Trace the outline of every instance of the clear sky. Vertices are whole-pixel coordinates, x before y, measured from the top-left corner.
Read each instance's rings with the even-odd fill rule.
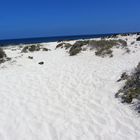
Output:
[[[119,32],[135,32],[140,31],[140,0],[0,0],[0,39],[21,38],[32,37],[55,36],[67,35],[90,34],[110,33]]]

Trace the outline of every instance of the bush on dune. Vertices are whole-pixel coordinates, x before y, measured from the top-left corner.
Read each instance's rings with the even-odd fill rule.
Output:
[[[69,43],[66,43],[64,46],[65,49],[68,49],[73,46]]]
[[[42,48],[42,51],[49,51],[51,49],[46,48]]]
[[[127,42],[124,40],[118,39],[120,40],[110,40],[102,39],[100,40],[89,40],[77,41],[72,45],[68,43],[64,43],[64,42],[57,45],[56,48],[56,49],[59,48],[63,48],[67,49],[70,48],[69,52],[70,56],[71,56],[75,55],[79,53],[83,50],[87,50],[85,49],[89,47],[90,47],[91,50],[94,49],[96,50],[95,55],[103,57],[105,56],[109,56],[111,57],[114,55],[112,54],[113,52],[111,49],[115,46],[120,46],[125,47],[127,46]],[[86,48],[82,47],[85,46]]]
[[[103,40],[100,40],[96,41],[98,40],[93,40],[89,42],[89,45],[91,50],[94,49],[96,50],[95,55],[103,57],[106,56],[110,56],[111,57],[114,55],[112,54],[113,52],[111,49],[115,46],[121,46],[126,47],[127,46],[127,42],[123,40],[107,40],[101,39]]]
[[[78,48],[84,46],[84,45],[88,45],[89,41],[85,40],[86,41],[76,41],[73,45],[73,47],[77,48],[78,46]]]
[[[133,99],[137,99],[139,103],[136,108],[140,114],[140,62],[134,71],[130,76],[125,76],[126,81],[124,86],[119,90],[115,96],[118,97],[120,97],[121,98],[123,103],[130,103],[128,104],[132,103]]]
[[[126,47],[127,46],[127,42],[124,40],[120,39],[117,41],[119,45],[120,44],[122,47]]]
[[[77,47],[77,48],[72,47],[69,52],[70,56],[72,56],[76,55],[81,52],[82,48],[81,47]]]
[[[0,48],[0,63],[2,63],[6,61],[11,60],[11,58],[8,58],[6,54],[2,48]]]
[[[6,57],[6,55],[3,49],[1,47],[0,49],[0,59],[4,59],[2,58]]]
[[[69,51],[70,56],[76,55],[82,51],[82,47],[86,45],[88,45],[89,41],[76,41],[72,46]]]
[[[135,40],[140,41],[140,37],[139,37]]]
[[[61,43],[57,45],[56,48],[56,49],[59,48],[63,48],[67,49],[71,47],[72,45],[69,43]]]
[[[108,56],[112,57],[112,50],[111,50],[113,46],[116,46],[117,45],[117,41],[115,40],[103,40],[95,41],[97,40],[93,40],[89,42],[89,45],[91,49],[95,49],[96,50],[95,55],[103,57],[108,55]]]
[[[24,53],[30,52],[39,51],[41,49],[39,44],[35,45],[33,45],[25,46],[22,50],[21,52]]]
[[[57,49],[58,48],[62,48],[65,43],[61,43],[57,45],[56,48]]]

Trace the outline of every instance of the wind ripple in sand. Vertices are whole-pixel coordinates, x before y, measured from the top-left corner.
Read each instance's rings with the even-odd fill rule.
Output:
[[[89,52],[75,57],[67,57],[66,53],[59,51],[52,51],[48,53],[33,53],[34,61],[32,62],[28,60],[24,57],[17,61],[17,65],[22,63],[22,67],[10,66],[6,69],[0,69],[0,76],[1,81],[0,96],[0,139],[5,140],[79,140],[139,140],[140,136],[140,126],[139,120],[127,106],[124,106],[116,101],[114,97],[115,92],[120,88],[115,82],[122,71],[131,69],[138,63],[137,55],[117,57],[110,59],[104,59],[93,56],[93,54]],[[41,66],[36,63],[41,60],[44,60],[45,64]],[[129,64],[124,62],[128,62],[129,59]]]

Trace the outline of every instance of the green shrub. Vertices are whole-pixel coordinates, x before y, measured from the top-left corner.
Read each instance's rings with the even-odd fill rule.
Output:
[[[28,46],[30,47],[28,48],[30,52],[39,51],[40,50],[40,46],[36,45],[30,45],[32,46]]]
[[[69,43],[66,43],[64,46],[65,49],[68,49],[73,46]]]
[[[30,52],[39,51],[40,49],[40,45],[38,43],[37,45],[33,45],[25,46],[22,50],[21,52],[24,53]]]
[[[71,48],[69,52],[70,56],[72,56],[76,55],[81,52],[82,48],[78,47],[80,48]]]
[[[65,46],[65,43],[61,43],[57,45],[56,48],[57,49],[58,48],[62,48],[63,46],[64,44]]]
[[[135,40],[140,41],[140,37],[139,37]]]
[[[0,49],[0,59],[4,59],[2,58],[6,57],[6,55],[3,49],[1,47]]]
[[[61,43],[57,45],[56,48],[56,49],[59,48],[63,48],[67,49],[73,46],[69,43]]]
[[[118,44],[117,40],[92,40],[90,41],[89,42],[89,46],[94,48],[98,48],[96,49],[101,48],[108,47],[112,48],[114,46],[118,45]]]
[[[93,40],[89,41],[89,45],[91,50],[94,49],[96,50],[95,55],[105,57],[103,56],[108,56],[112,57],[113,56],[112,52],[113,53],[111,49],[115,46],[121,45],[122,46],[127,46],[127,42],[123,40],[107,40],[101,39],[103,40]]]
[[[12,59],[8,58],[6,54],[2,48],[0,48],[0,63],[5,63],[3,62],[8,61]]]
[[[88,45],[89,41],[76,41],[72,46],[69,51],[70,56],[76,55],[77,54],[81,52],[82,51],[82,47],[85,45]]]
[[[87,40],[83,41],[76,41],[73,45],[73,47],[78,48],[76,47],[81,47],[85,45],[88,45],[89,43],[89,41],[85,41]]]
[[[118,97],[120,97],[121,98],[123,103],[132,103],[133,99],[136,99],[140,101],[140,62],[137,67],[134,71],[130,76],[125,77],[126,81],[124,86],[117,92],[115,96]],[[140,103],[139,106],[140,108]],[[140,113],[140,110],[138,110],[139,111]]]
[[[118,43],[120,43],[121,46],[126,47],[127,46],[127,42],[124,40],[120,39],[119,38]]]

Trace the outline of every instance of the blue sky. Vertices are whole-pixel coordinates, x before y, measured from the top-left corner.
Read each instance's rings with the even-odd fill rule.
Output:
[[[140,31],[140,0],[0,0],[0,39],[21,38],[33,37],[54,36],[70,35],[89,34],[111,33],[118,32],[135,32]]]

